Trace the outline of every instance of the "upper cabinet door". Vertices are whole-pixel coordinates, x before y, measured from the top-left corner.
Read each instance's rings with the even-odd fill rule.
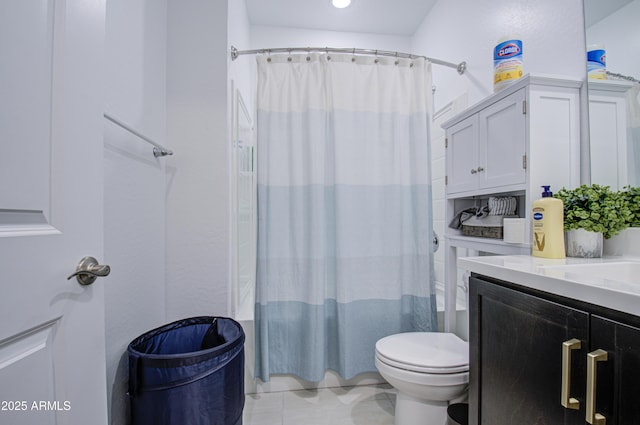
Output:
[[[514,93],[480,111],[479,116],[479,128],[480,134],[478,163],[476,167],[478,171],[477,175],[479,180],[478,185],[479,189],[520,184],[526,183],[526,118],[524,106],[525,96],[525,88]]]
[[[451,194],[456,193],[475,190],[477,186],[478,140],[478,116],[474,115],[448,128],[446,135],[447,181],[446,188],[447,194]]]

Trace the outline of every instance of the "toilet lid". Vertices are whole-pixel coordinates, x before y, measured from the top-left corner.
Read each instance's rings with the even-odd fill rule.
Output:
[[[380,360],[392,366],[408,370],[427,373],[441,374],[466,372],[469,368],[468,344],[454,334],[437,332],[407,332],[388,336],[376,342],[376,354]]]

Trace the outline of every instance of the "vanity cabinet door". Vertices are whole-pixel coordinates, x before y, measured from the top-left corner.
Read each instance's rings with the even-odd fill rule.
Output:
[[[584,424],[585,373],[577,373],[585,370],[588,337],[589,315],[582,311],[526,294],[472,277],[470,284],[470,424],[497,425],[532,424],[539,425]],[[569,395],[580,400],[579,410],[571,410],[561,406],[563,363],[562,365],[563,343],[574,338],[581,340],[581,348],[572,350],[570,364],[575,372],[569,381]]]
[[[590,352],[594,352],[599,349],[607,352],[607,360],[596,361],[595,412],[605,416],[607,425],[617,425],[640,424],[640,329],[594,315],[591,319],[591,333]]]

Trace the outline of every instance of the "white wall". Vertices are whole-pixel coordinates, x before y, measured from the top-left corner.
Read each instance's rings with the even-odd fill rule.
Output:
[[[461,78],[454,70],[434,65],[434,83],[437,87],[435,99],[437,109],[463,94],[468,93],[470,105],[493,93],[493,49],[501,37],[516,33],[523,42],[524,73],[557,74],[580,78],[585,78],[583,0],[564,0],[560,2],[553,0],[439,0],[414,35],[412,45],[412,52],[457,63],[464,60],[469,68]]]
[[[166,247],[167,269],[167,321],[199,315],[226,315],[228,311],[229,271],[229,177],[227,78],[227,1],[195,0],[168,0],[167,81],[168,143],[176,152],[167,168],[167,242]]]
[[[353,48],[371,49],[395,51],[407,51],[410,47],[411,37],[388,35],[369,33],[362,33],[318,30],[298,28],[259,26],[251,26],[251,49],[287,47],[320,47]]]
[[[250,49],[251,31],[251,27],[248,18],[245,0],[234,0],[229,2],[228,31],[228,39],[229,49],[233,46],[240,50],[245,50]],[[241,93],[249,112],[252,113],[253,109],[253,101],[252,94],[254,90],[252,82],[252,66],[254,63],[253,58],[241,57],[234,61],[231,60],[230,56],[227,56],[229,67],[229,79],[233,81],[235,86]],[[231,93],[229,93],[229,100],[232,101]]]
[[[228,315],[229,259],[227,113],[227,2],[204,0],[109,0],[107,11],[106,65],[108,70],[106,111],[157,142],[174,150],[175,156],[154,159],[150,145],[105,120],[105,262],[113,267],[106,291],[106,324],[108,387],[111,424],[126,424],[127,359],[126,346],[136,336],[170,321],[198,315]]]
[[[126,399],[128,373],[126,348],[129,342],[139,335],[162,324],[165,320],[165,166],[172,158],[157,159],[152,156],[152,146],[105,119],[104,159],[105,189],[105,262],[113,268],[108,280],[101,281],[105,288],[106,358],[110,424],[125,424],[127,420]],[[166,0],[108,0],[107,5],[106,34],[106,100],[105,111],[161,144],[166,143]]]

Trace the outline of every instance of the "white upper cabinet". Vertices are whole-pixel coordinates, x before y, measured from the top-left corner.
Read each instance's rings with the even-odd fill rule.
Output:
[[[450,127],[447,131],[447,193],[450,194],[488,189],[525,183],[525,173],[526,125],[524,112],[525,90],[521,89],[516,92],[490,105]]]
[[[477,104],[443,124],[446,134],[446,193],[448,199],[520,191],[527,191],[541,185],[552,185],[555,190],[579,184],[580,134],[580,117],[579,92],[582,81],[550,77],[526,76],[517,82]]]
[[[446,227],[445,232],[445,302],[447,311],[455,311],[456,289],[459,284],[457,262],[458,248],[466,248],[468,256],[480,252],[499,254],[529,254],[531,249],[531,204],[542,195],[541,185],[550,185],[554,193],[563,187],[571,188],[580,185],[580,91],[583,81],[557,77],[526,75],[516,82],[476,104],[442,124],[446,134],[446,188],[445,223],[454,222],[457,214],[469,208],[487,206],[490,196],[511,196],[517,199],[516,216],[526,219],[520,242],[510,243],[501,239],[463,235],[461,229]],[[445,319],[445,331],[453,331],[455,327],[455,315],[448,314]]]

